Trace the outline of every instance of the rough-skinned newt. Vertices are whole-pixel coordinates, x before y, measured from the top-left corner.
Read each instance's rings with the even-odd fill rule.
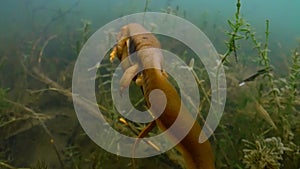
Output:
[[[203,143],[199,143],[198,138],[202,127],[196,122],[187,109],[182,103],[179,95],[173,85],[169,81],[162,68],[163,57],[162,54],[159,50],[142,50],[145,49],[155,48],[160,49],[160,43],[156,37],[145,29],[144,26],[134,23],[123,26],[117,37],[118,41],[110,56],[111,62],[116,56],[122,61],[132,53],[137,52],[137,61],[135,62],[130,61],[123,63],[124,74],[120,82],[120,90],[127,88],[139,69],[139,67],[143,67],[142,71],[136,81],[141,85],[148,108],[152,108],[151,112],[155,115],[155,106],[160,107],[161,102],[157,99],[152,99],[150,103],[149,96],[151,91],[158,89],[164,92],[167,101],[166,106],[162,114],[157,115],[155,122],[160,129],[164,131],[170,127],[177,118],[180,109],[181,107],[185,118],[180,120],[180,125],[184,126],[189,123],[193,122],[194,123],[191,129],[188,133],[179,143],[176,147],[183,156],[185,163],[185,168],[190,169],[215,169],[214,158],[210,143],[208,140]],[[150,130],[149,128],[145,128],[138,137],[144,137]],[[176,138],[176,134],[170,137],[170,141]],[[151,128],[154,126],[150,124],[149,127]],[[178,128],[178,132],[180,132],[181,128]]]

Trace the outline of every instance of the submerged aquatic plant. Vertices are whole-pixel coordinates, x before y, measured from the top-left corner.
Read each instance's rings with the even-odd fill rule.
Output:
[[[167,8],[160,10],[164,13],[165,13],[173,15],[178,16],[179,11],[179,7],[175,7],[177,8],[175,9],[170,6],[166,7]]]
[[[148,7],[151,1],[152,0],[147,0],[145,1],[144,12],[146,12],[150,10],[150,8]]]
[[[265,40],[265,43],[263,44],[256,39],[256,35],[254,31],[249,24],[245,25],[247,26],[246,32],[247,36],[248,39],[250,37],[254,45],[254,48],[257,50],[258,54],[259,64],[266,67],[270,67],[270,61],[268,55],[269,50],[268,47],[269,33],[270,35],[269,28],[269,20],[266,20]]]
[[[254,44],[254,48],[257,50],[258,56],[258,61],[261,66],[265,67],[265,69],[272,70],[272,65],[271,67],[269,56],[268,57],[269,49],[268,45],[269,37],[269,33],[270,35],[269,28],[269,20],[266,20],[265,40],[265,41],[263,44],[258,41],[255,36],[255,32],[251,29],[250,25],[247,25],[249,31],[245,33],[250,37],[250,38]],[[281,106],[279,98],[280,92],[275,83],[274,76],[272,72],[273,71],[268,71],[265,75],[264,77],[267,77],[268,83],[266,83],[270,86],[266,88],[270,89],[269,90],[267,95],[271,96],[270,101],[274,103],[275,103],[276,107],[278,108],[282,107]],[[260,95],[264,95],[262,93],[264,88],[263,86],[260,86],[259,91]]]
[[[7,90],[7,89],[0,88],[0,111],[1,111],[6,108],[8,107],[8,103],[5,101],[5,97]]]
[[[290,100],[293,101],[294,101],[299,91],[297,91],[297,89],[299,81],[298,82],[297,83],[297,79],[299,80],[300,73],[300,55],[297,49],[293,52],[292,59],[292,64],[290,69],[290,73],[288,79],[288,85]]]
[[[87,40],[88,40],[90,33],[91,22],[88,20],[84,20],[82,19],[81,21],[83,26],[79,30],[81,33],[81,38],[76,41],[75,52],[76,50],[76,55],[78,55],[79,54],[81,49]]]
[[[289,148],[284,146],[284,145],[279,137],[273,137],[264,139],[260,138],[252,142],[251,142],[247,140],[242,140],[245,144],[246,149],[243,149],[244,155],[243,161],[246,165],[245,168],[250,169],[278,169],[281,167],[281,163],[280,163],[283,159],[284,150],[285,151],[289,150]]]
[[[240,0],[237,0],[237,4],[236,5],[237,9],[235,15],[235,20],[233,21],[229,20],[227,21],[229,26],[230,26],[231,32],[227,32],[227,33],[230,37],[228,41],[227,43],[226,41],[227,49],[227,50],[225,54],[224,54],[221,63],[222,61],[222,64],[233,51],[236,60],[236,62],[238,58],[237,54],[237,50],[238,46],[237,47],[236,41],[240,39],[244,39],[246,37],[239,33],[243,31],[243,26],[245,25],[245,21],[240,16],[240,11],[241,5]]]
[[[48,166],[45,161],[39,161],[36,163],[37,164],[33,166],[32,169],[48,169]]]

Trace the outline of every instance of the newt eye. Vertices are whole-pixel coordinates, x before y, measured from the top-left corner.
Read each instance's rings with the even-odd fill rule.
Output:
[[[143,36],[142,39],[149,39],[147,37]]]

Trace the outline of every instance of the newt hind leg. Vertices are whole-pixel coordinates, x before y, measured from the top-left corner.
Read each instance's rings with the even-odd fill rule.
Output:
[[[133,146],[132,153],[132,161],[133,169],[135,169],[135,151],[138,145],[141,140],[141,138],[143,138],[155,127],[156,123],[157,122],[153,121],[151,122],[139,133],[138,137]]]

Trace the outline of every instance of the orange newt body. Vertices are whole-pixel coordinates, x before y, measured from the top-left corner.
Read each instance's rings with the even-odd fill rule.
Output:
[[[153,34],[149,33],[139,24],[130,24],[123,27],[120,36],[118,37],[120,41],[117,45],[112,53],[116,53],[120,60],[122,60],[128,57],[128,52],[123,52],[128,50],[128,45],[134,45],[134,51],[137,51],[137,54],[139,61],[131,65],[124,65],[123,68],[128,69],[132,69],[132,72],[128,73],[124,72],[124,79],[132,79],[134,75],[138,69],[132,68],[133,66],[141,66],[145,69],[142,72],[142,87],[144,92],[144,96],[147,103],[147,106],[152,108],[152,112],[156,117],[156,107],[160,107],[161,102],[159,98],[153,99],[149,102],[149,96],[152,90],[158,89],[164,92],[167,101],[166,106],[162,114],[156,119],[156,123],[161,130],[166,130],[173,124],[177,117],[181,107],[184,114],[184,119],[180,119],[180,127],[176,128],[176,132],[180,132],[185,125],[195,121],[187,109],[182,103],[179,95],[174,87],[168,80],[161,67],[162,61],[162,55],[159,50],[153,50],[153,52],[143,52],[142,49],[156,48],[160,48],[160,43]],[[188,169],[214,169],[214,159],[211,146],[208,140],[200,144],[198,140],[201,131],[201,127],[196,121],[188,134],[182,139],[176,147],[182,155],[185,161],[185,167]],[[121,87],[129,87],[129,80],[121,80]],[[170,141],[177,139],[176,133],[170,133],[171,136]],[[136,35],[136,33],[141,33],[143,34]],[[125,38],[124,41],[120,39]]]

